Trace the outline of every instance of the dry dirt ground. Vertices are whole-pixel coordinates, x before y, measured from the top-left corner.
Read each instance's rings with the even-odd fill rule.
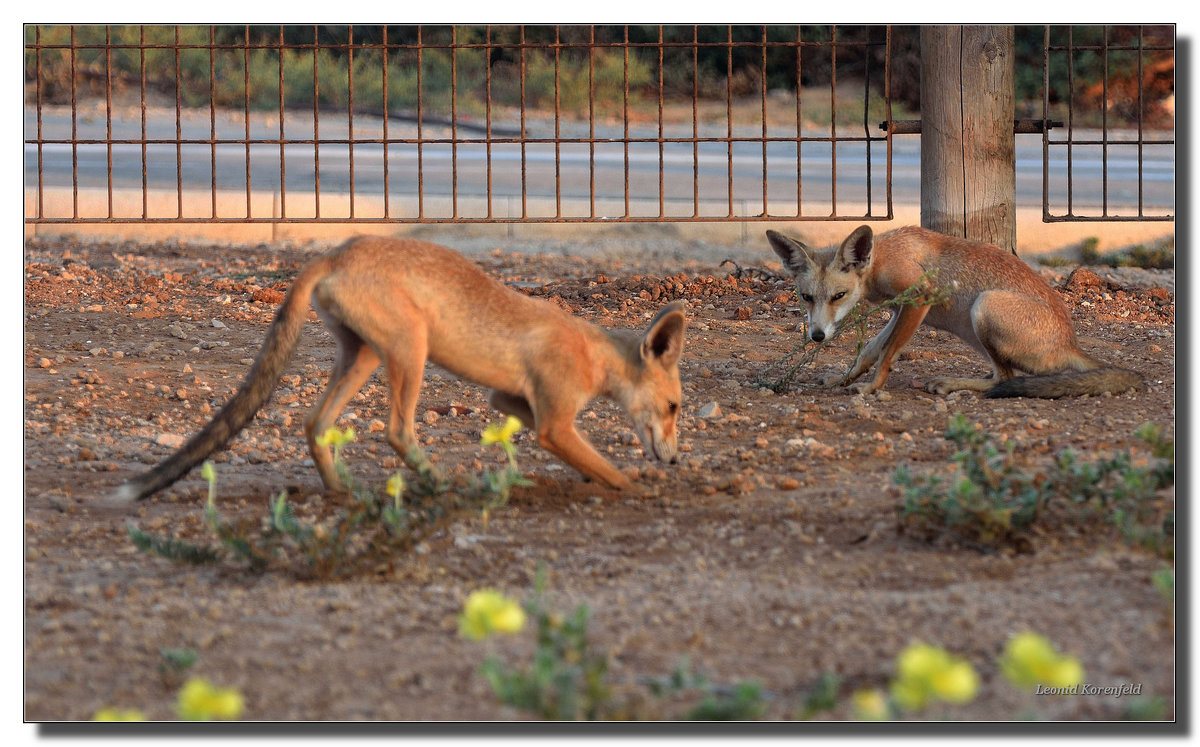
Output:
[[[1136,393],[1061,401],[991,401],[969,393],[933,396],[916,387],[931,376],[989,370],[961,341],[922,328],[879,396],[863,397],[815,386],[819,374],[848,365],[855,340],[840,339],[782,396],[756,386],[755,377],[799,343],[795,294],[785,281],[729,278],[729,265],[684,259],[591,258],[491,250],[472,255],[488,271],[602,326],[642,327],[662,303],[679,297],[689,303],[680,465],[662,468],[645,461],[630,426],[614,405],[602,401],[579,417],[580,427],[619,467],[639,472],[639,490],[621,495],[588,482],[537,447],[527,432],[516,437],[522,466],[533,481],[487,521],[466,515],[408,555],[346,578],[317,581],[282,572],[253,573],[232,562],[186,567],[136,550],[125,530],[131,520],[145,530],[202,540],[205,483],[197,473],[134,508],[108,507],[101,499],[122,481],[165,456],[225,401],[246,371],[284,289],[311,252],[302,248],[52,242],[26,244],[24,267],[24,681],[27,720],[87,720],[101,706],[138,707],[151,719],[171,719],[176,681],[160,672],[164,649],[192,649],[199,655],[192,672],[243,692],[248,720],[510,720],[525,716],[497,702],[478,670],[485,655],[523,661],[533,649],[530,633],[477,643],[458,637],[456,616],[469,592],[487,586],[524,598],[544,566],[550,605],[565,612],[585,602],[592,612],[591,636],[620,685],[668,674],[684,662],[716,682],[757,681],[770,693],[767,718],[792,719],[805,690],[825,671],[842,677],[842,700],[856,688],[887,686],[898,651],[917,639],[941,645],[971,660],[983,681],[975,703],[927,712],[936,719],[1121,719],[1130,700],[1103,696],[1039,697],[1006,684],[994,663],[1009,636],[1037,630],[1080,659],[1092,685],[1136,684],[1174,713],[1175,652],[1172,611],[1150,579],[1165,561],[1128,545],[1104,522],[1036,527],[1022,547],[989,550],[944,537],[932,540],[898,528],[893,472],[903,462],[919,473],[948,470],[953,447],[942,435],[954,412],[1014,442],[1033,470],[1068,446],[1090,459],[1144,446],[1131,432],[1148,420],[1175,431],[1174,273],[1141,272],[1064,286],[1068,270],[1043,270],[1069,302],[1084,347],[1099,357],[1145,374],[1146,385]],[[335,512],[339,500],[323,494],[302,442],[302,417],[323,386],[335,349],[313,314],[299,351],[270,404],[216,461],[220,510],[257,521],[269,497],[287,489],[301,517],[318,520]],[[446,470],[473,470],[489,458],[477,444],[484,424],[498,420],[479,388],[430,367],[421,399],[419,436]],[[383,437],[387,387],[374,377],[341,420],[361,434],[346,456],[359,478],[380,485],[398,464]],[[850,718],[845,704],[823,718]]]

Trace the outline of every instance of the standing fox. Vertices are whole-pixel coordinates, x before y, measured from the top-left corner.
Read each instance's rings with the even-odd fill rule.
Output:
[[[583,474],[620,490],[631,486],[630,480],[598,453],[575,429],[574,416],[592,399],[603,394],[617,401],[632,419],[647,454],[675,463],[681,391],[679,368],[686,322],[681,301],[664,305],[641,338],[608,332],[570,315],[545,300],[529,297],[503,285],[453,250],[421,241],[358,237],[312,262],[300,272],[275,315],[260,353],[237,392],[213,420],[164,462],[119,487],[118,496],[126,500],[143,499],[170,485],[240,432],[266,403],[295,350],[306,319],[310,300],[339,347],[327,388],[305,420],[305,434],[315,464],[327,489],[344,490],[336,473],[330,447],[316,442],[381,363],[391,390],[390,417],[386,432],[388,442],[412,468],[424,460],[414,433],[414,415],[426,359],[491,389],[490,404],[534,427],[539,443]]]
[[[818,343],[831,333],[861,298],[876,303],[893,298],[922,280],[924,273],[935,273],[932,282],[950,295],[944,304],[933,306],[902,306],[875,339],[865,346],[845,376],[823,379],[823,385],[838,379],[849,385],[879,362],[874,378],[851,388],[866,394],[882,388],[894,360],[922,322],[956,335],[988,358],[994,369],[989,378],[938,378],[926,383],[926,391],[941,394],[957,390],[985,391],[987,397],[1059,397],[1127,391],[1142,381],[1136,372],[1108,366],[1080,350],[1067,308],[1059,295],[1023,261],[995,245],[948,236],[918,227],[904,227],[875,237],[870,226],[861,226],[837,248],[819,252],[774,231],[766,231],[769,242],[793,276],[807,311],[809,336]],[[1032,374],[1016,378],[1016,370]]]

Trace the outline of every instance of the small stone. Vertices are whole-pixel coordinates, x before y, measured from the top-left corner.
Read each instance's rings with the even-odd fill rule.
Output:
[[[211,322],[211,326],[215,328],[226,328],[226,325],[218,319],[213,319]]]
[[[170,448],[176,449],[183,445],[184,441],[184,437],[178,434],[164,433],[160,433],[155,439],[156,444]]]
[[[701,407],[697,414],[699,418],[713,419],[722,417],[722,412],[718,403],[714,401],[707,404]]]
[[[426,425],[431,425],[437,422],[440,416],[435,410],[427,409],[422,416],[422,420]]]

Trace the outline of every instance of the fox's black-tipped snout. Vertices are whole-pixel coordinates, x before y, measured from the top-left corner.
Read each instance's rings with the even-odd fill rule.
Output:
[[[812,340],[815,342],[822,342],[825,338],[825,333],[821,330],[816,329],[812,330],[810,335]]]

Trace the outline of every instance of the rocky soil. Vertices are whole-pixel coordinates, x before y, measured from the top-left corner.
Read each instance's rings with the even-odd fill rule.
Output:
[[[686,663],[716,682],[756,679],[770,694],[767,718],[791,719],[803,693],[824,671],[841,676],[843,697],[861,687],[886,686],[898,651],[916,639],[938,644],[969,658],[984,680],[976,702],[926,714],[941,719],[1122,719],[1129,700],[1098,696],[1050,697],[1018,692],[1001,678],[994,662],[1009,636],[1029,628],[1078,657],[1096,686],[1135,683],[1174,713],[1175,650],[1172,611],[1150,579],[1165,560],[1126,543],[1105,521],[1039,523],[1020,545],[994,548],[906,531],[898,524],[894,469],[948,472],[954,447],[942,435],[954,412],[1013,442],[1033,470],[1067,446],[1090,459],[1145,447],[1132,431],[1149,420],[1175,433],[1175,345],[1173,272],[1079,273],[1067,283],[1069,268],[1042,271],[1068,301],[1085,350],[1146,377],[1139,392],[1066,401],[989,401],[969,392],[935,397],[918,387],[935,375],[986,375],[989,366],[956,338],[922,329],[895,367],[884,392],[866,398],[815,385],[820,374],[848,366],[856,345],[852,334],[832,344],[784,395],[759,386],[766,370],[796,348],[801,312],[788,282],[709,261],[482,251],[473,256],[488,272],[604,327],[642,327],[666,300],[689,303],[680,464],[671,468],[646,462],[630,425],[612,403],[600,402],[579,417],[580,427],[615,464],[638,474],[638,491],[624,495],[587,482],[521,433],[516,440],[522,465],[533,482],[487,520],[466,515],[403,557],[342,579],[316,580],[284,572],[252,573],[231,562],[185,567],[136,550],[125,529],[129,520],[146,530],[201,540],[205,482],[195,473],[143,504],[118,508],[103,500],[119,483],[167,455],[210,417],[238,385],[289,282],[311,253],[299,247],[27,243],[24,262],[24,549],[25,717],[35,721],[88,719],[101,706],[138,707],[153,719],[171,719],[175,680],[159,671],[165,649],[196,650],[195,673],[244,692],[249,720],[508,720],[525,716],[496,702],[478,669],[487,654],[514,661],[533,650],[529,633],[476,644],[458,637],[456,617],[468,593],[484,586],[527,597],[539,568],[546,568],[549,603],[565,612],[587,603],[594,643],[609,656],[612,679],[628,686]],[[319,519],[335,513],[340,499],[324,495],[303,443],[301,420],[323,387],[335,349],[313,314],[299,351],[268,406],[216,461],[221,511],[256,522],[270,497],[286,489],[302,518]],[[483,426],[498,419],[478,387],[430,366],[422,396],[420,438],[450,472],[475,471],[490,459],[477,444]],[[356,476],[380,485],[399,464],[382,436],[388,391],[376,376],[353,401],[342,421],[361,435],[345,452]],[[825,718],[851,717],[842,705]]]

